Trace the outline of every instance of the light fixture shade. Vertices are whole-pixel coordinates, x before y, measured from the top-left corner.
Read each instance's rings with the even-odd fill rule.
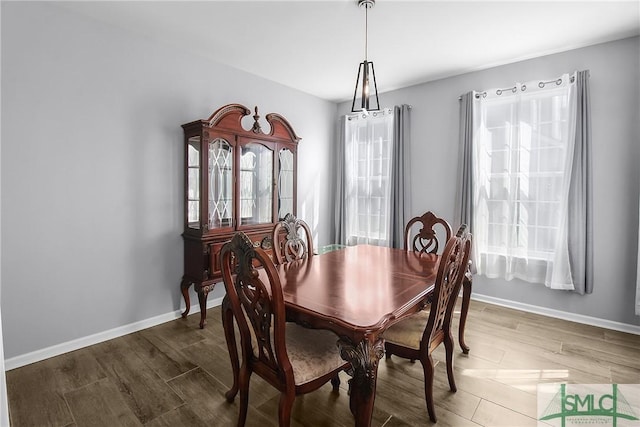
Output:
[[[351,112],[368,111],[376,111],[380,110],[376,80],[373,62],[366,60],[360,63],[356,80]],[[372,99],[372,95],[375,95],[375,99]]]

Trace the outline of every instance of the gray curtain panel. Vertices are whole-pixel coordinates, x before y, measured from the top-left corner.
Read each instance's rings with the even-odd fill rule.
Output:
[[[405,224],[408,222],[408,216],[411,210],[410,204],[411,198],[411,169],[410,165],[411,157],[410,153],[411,139],[410,141],[411,127],[410,118],[411,106],[405,104],[394,107],[394,124],[393,137],[392,168],[391,175],[392,179],[391,192],[391,214],[390,216],[391,246],[395,248],[403,248],[404,244],[403,240]]]
[[[459,140],[460,152],[458,166],[458,190],[456,213],[456,221],[460,224],[467,224],[467,229],[473,234],[473,226],[472,222],[473,214],[472,170],[472,149],[473,127],[473,92],[469,92],[462,95],[460,101]]]
[[[345,131],[347,116],[342,116],[339,123],[337,143],[335,154],[335,160],[336,170],[334,194],[335,194],[334,237],[334,243],[346,245],[346,236],[345,227],[346,223],[345,200]]]
[[[569,224],[568,228],[569,254],[572,276],[576,292],[580,294],[593,293],[593,221],[591,147],[591,120],[589,78],[589,70],[577,72],[576,90],[577,94],[577,109],[575,147],[569,195]]]

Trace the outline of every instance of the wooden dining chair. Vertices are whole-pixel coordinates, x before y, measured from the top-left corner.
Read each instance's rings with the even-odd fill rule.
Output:
[[[416,252],[433,253],[439,253],[439,249],[444,247],[452,235],[452,229],[449,223],[442,218],[437,217],[433,212],[429,211],[422,215],[413,218],[406,224],[404,235],[404,248],[407,250],[412,250]]]
[[[457,296],[467,271],[471,245],[471,236],[463,224],[454,237],[449,239],[441,256],[432,298],[428,308],[393,325],[384,332],[386,359],[394,355],[412,360],[420,360],[423,367],[426,404],[431,421],[437,422],[433,401],[433,381],[434,369],[432,357],[432,353],[440,344],[444,342],[446,354],[446,365],[449,385],[452,392],[457,391],[453,371],[453,339],[451,333],[451,319]]]
[[[431,210],[421,216],[415,217],[410,220],[405,227],[404,240],[404,249],[416,251],[414,252],[438,253],[440,248],[443,248],[452,235],[452,228],[446,220],[435,215]],[[469,265],[462,284],[463,292],[461,307],[460,321],[458,329],[458,336],[459,344],[464,354],[468,354],[470,349],[465,341],[464,336],[472,289],[471,261],[469,261]]]
[[[313,240],[310,228],[305,221],[295,217],[292,213],[288,213],[283,220],[279,221],[274,227],[272,234],[273,250],[275,261],[278,264],[308,257],[313,255]]]
[[[337,376],[340,370],[347,369],[350,365],[341,358],[337,346],[338,337],[330,331],[308,329],[293,323],[287,323],[285,317],[285,305],[280,279],[273,263],[264,250],[254,247],[250,239],[243,232],[238,232],[221,250],[222,273],[229,304],[239,330],[242,361],[239,372],[240,411],[237,426],[244,426],[247,415],[250,377],[254,372],[280,391],[278,415],[280,426],[289,426],[291,411],[295,396],[314,391]],[[227,400],[232,401],[236,393],[227,396]],[[264,269],[264,275],[259,274],[259,267]],[[333,383],[335,391],[339,384]]]

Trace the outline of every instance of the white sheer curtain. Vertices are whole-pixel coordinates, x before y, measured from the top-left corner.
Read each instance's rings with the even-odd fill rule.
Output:
[[[550,288],[573,290],[567,234],[568,216],[568,198],[575,139],[576,113],[575,76],[564,75],[544,82],[517,83],[514,87],[488,90],[474,95],[473,140],[473,183],[474,262],[479,273],[491,278],[518,279],[536,283],[543,283]]]
[[[393,110],[387,109],[366,114],[360,113],[348,116],[345,122],[345,150],[344,165],[345,189],[343,202],[345,206],[345,237],[347,245],[370,244],[390,247],[391,239],[390,219],[391,215],[391,183],[393,131]]]

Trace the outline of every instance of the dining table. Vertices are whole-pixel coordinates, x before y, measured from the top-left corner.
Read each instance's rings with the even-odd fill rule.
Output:
[[[348,374],[352,377],[349,384],[350,408],[358,427],[371,425],[375,396],[378,364],[384,353],[383,332],[393,324],[425,308],[429,303],[434,288],[439,260],[439,255],[369,245],[356,245],[276,266],[283,290],[287,319],[306,327],[331,330],[336,334],[338,350],[342,358],[350,363]],[[228,302],[223,301],[223,322],[234,371],[234,384],[226,396],[234,396],[237,391],[238,360],[233,327],[229,326],[233,320]],[[266,274],[260,269],[261,279],[266,280]]]

